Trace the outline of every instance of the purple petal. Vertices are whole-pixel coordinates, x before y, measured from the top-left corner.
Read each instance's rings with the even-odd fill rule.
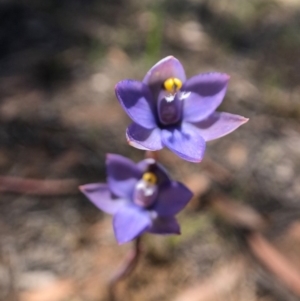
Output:
[[[234,131],[240,126],[248,121],[249,119],[238,115],[222,112],[215,112],[210,116],[206,119],[200,122],[192,124],[196,126],[199,133],[204,139],[206,141],[208,141],[216,139],[226,135]]]
[[[156,163],[155,159],[151,158],[146,158],[148,159],[145,159],[137,163],[137,166],[142,170],[144,171],[142,172],[146,172],[148,169],[150,165],[152,165],[156,164]]]
[[[120,103],[125,111],[133,121],[142,126],[149,129],[156,127],[156,123],[155,118],[153,112],[153,103],[154,105],[153,97],[147,85],[141,82],[132,80],[123,80],[116,85],[115,90],[116,95]]]
[[[152,227],[146,231],[148,232],[156,234],[163,234],[161,235],[168,234],[181,234],[180,229],[180,227],[175,217],[171,216],[169,217],[159,217],[154,220],[153,223]]]
[[[180,212],[192,198],[193,194],[189,189],[179,182],[173,181],[172,183],[160,191],[155,204],[153,210],[157,212],[159,216],[173,216]]]
[[[109,214],[114,214],[122,207],[123,207],[126,202],[125,200],[119,199],[113,199],[110,191],[107,184],[93,183],[92,184],[88,184],[80,186],[79,188],[82,193],[97,207],[103,211]]]
[[[147,228],[151,226],[152,222],[148,212],[139,208],[135,206],[126,206],[119,210],[114,217],[113,222],[114,230],[116,238],[119,244],[128,242],[132,240],[144,232]]]
[[[214,73],[207,73],[194,76],[186,81],[182,88],[184,100],[183,101],[184,105],[183,110],[183,120],[190,122],[197,122],[204,119],[216,110],[216,109],[221,103],[225,95],[229,78],[228,74]]]
[[[159,150],[163,148],[161,140],[161,130],[157,127],[153,129],[147,129],[135,123],[132,123],[127,129],[126,134],[127,140],[130,145],[136,148],[144,150],[149,150],[154,151]]]
[[[150,69],[147,73],[142,82],[149,86],[152,91],[155,98],[157,97],[160,90],[164,82],[169,78],[179,78],[183,83],[186,79],[185,71],[183,67],[179,60],[172,56],[169,56],[161,60]]]
[[[136,183],[142,176],[142,171],[134,162],[129,159],[119,155],[113,154],[107,154],[106,159],[107,176],[107,180],[110,190],[117,196],[125,198],[131,199],[134,188]]]
[[[163,144],[180,157],[185,160],[192,162],[201,162],[203,158],[205,150],[206,145],[205,141],[198,132],[195,127],[189,124],[183,123],[180,128],[168,129],[167,131],[166,129],[162,130],[162,138]]]

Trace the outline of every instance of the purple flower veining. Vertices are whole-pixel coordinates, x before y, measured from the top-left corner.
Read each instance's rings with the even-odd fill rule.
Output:
[[[137,148],[145,150],[156,151],[166,147],[185,160],[193,162],[200,162],[203,158],[207,141],[219,138],[230,133],[249,120],[241,116],[223,112],[215,112],[216,108],[220,105],[226,93],[229,75],[220,73],[206,73],[197,75],[187,80],[183,66],[176,58],[169,56],[160,61],[149,70],[142,82],[128,79],[119,82],[115,88],[116,95],[122,106],[133,122],[127,129],[126,135],[129,144]]]
[[[192,192],[182,184],[176,181],[172,181],[166,171],[153,159],[146,159],[136,164],[132,161],[122,156],[114,154],[108,154],[106,159],[107,175],[107,184],[97,183],[82,185],[80,189],[92,203],[104,212],[113,215],[113,225],[116,238],[119,244],[129,242],[145,232],[160,234],[180,234],[180,227],[176,220],[175,215],[182,210],[192,197]]]

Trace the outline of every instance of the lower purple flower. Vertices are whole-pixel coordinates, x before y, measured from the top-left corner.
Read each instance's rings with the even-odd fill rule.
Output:
[[[109,214],[113,215],[113,225],[115,236],[119,244],[121,244],[131,241],[145,232],[160,234],[180,234],[180,227],[175,217],[176,214],[182,210],[193,196],[192,192],[182,184],[176,181],[172,181],[167,173],[162,166],[152,159],[146,159],[136,164],[132,161],[122,156],[114,154],[109,154],[106,159],[107,175],[107,184],[96,183],[83,185],[79,187],[81,191],[96,207]]]

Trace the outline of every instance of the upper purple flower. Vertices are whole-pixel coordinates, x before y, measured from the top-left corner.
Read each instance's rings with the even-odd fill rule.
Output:
[[[160,150],[165,146],[185,160],[193,162],[200,162],[204,155],[206,142],[223,136],[233,131],[248,120],[242,116],[221,112],[215,112],[216,108],[220,105],[225,95],[229,78],[228,74],[216,73],[206,73],[197,75],[187,80],[183,66],[176,58],[169,56],[160,61],[149,70],[142,82],[128,79],[119,82],[115,88],[116,96],[129,117],[134,121],[127,129],[126,135],[129,144],[137,148],[152,151]]]
[[[181,211],[192,197],[192,193],[183,184],[171,180],[165,170],[153,159],[146,159],[136,164],[127,158],[119,155],[109,154],[106,159],[107,175],[107,184],[103,184],[97,183],[80,186],[80,190],[100,209],[109,214],[114,215],[113,219],[114,233],[119,244],[128,242],[145,232],[149,232],[159,234],[180,234],[180,228],[174,216]]]

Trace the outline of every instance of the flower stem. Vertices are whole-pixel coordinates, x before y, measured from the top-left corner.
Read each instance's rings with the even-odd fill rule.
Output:
[[[139,260],[141,253],[141,237],[138,237],[134,242],[133,249],[128,255],[126,259],[124,264],[111,279],[108,285],[109,299],[107,300],[112,301],[116,301],[116,285],[122,280],[127,277],[132,273],[136,266]]]
[[[145,155],[146,160],[147,158],[151,158],[157,161],[158,161],[158,151],[147,151],[146,150]]]

